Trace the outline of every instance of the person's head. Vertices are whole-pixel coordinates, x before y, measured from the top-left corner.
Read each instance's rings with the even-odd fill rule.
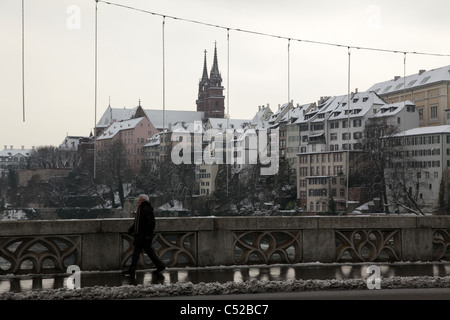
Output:
[[[149,201],[149,197],[145,194],[140,194],[138,198],[138,206],[140,206],[142,202],[147,202]]]

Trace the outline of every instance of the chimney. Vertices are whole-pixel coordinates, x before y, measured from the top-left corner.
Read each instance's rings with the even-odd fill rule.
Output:
[[[7,149],[7,145],[4,145],[4,149],[6,150]]]
[[[394,81],[398,81],[396,80],[400,79],[400,76],[395,76],[394,79]]]
[[[13,145],[10,145],[10,149],[12,150],[13,149]]]
[[[420,70],[419,71],[419,75],[422,75],[425,71],[426,73],[426,70],[422,69]]]

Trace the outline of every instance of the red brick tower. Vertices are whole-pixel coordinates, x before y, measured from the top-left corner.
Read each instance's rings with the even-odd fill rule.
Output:
[[[222,78],[218,66],[217,51],[217,47],[215,44],[213,65],[212,67],[209,78],[208,77],[206,58],[206,49],[205,52],[204,63],[202,77],[199,83],[198,99],[196,100],[197,110],[205,113],[205,119],[210,118],[224,118],[225,112],[224,102],[225,98],[223,94],[224,87],[222,85]]]

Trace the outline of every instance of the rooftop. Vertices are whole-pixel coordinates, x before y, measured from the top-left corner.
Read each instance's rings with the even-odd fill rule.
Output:
[[[426,71],[427,70],[421,70],[416,74],[411,75],[404,77],[397,76],[390,80],[377,83],[368,89],[368,91],[373,91],[380,95],[389,94],[420,87],[441,82],[450,82],[450,65]]]

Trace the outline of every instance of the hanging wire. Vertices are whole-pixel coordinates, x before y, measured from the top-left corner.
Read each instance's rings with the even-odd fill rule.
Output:
[[[230,38],[229,29],[227,29],[227,116],[228,114],[227,121],[227,127],[228,129],[230,115],[229,106],[229,91],[230,68],[230,62],[229,64],[230,58]]]
[[[165,16],[163,16],[162,27],[162,79],[163,83],[162,84],[162,89],[163,119],[163,141],[164,143],[165,131]]]
[[[349,194],[349,181],[350,159],[350,104],[351,96],[350,98],[351,82],[351,49],[352,48],[348,47],[348,94],[347,99],[348,97],[347,106],[347,117],[348,115],[347,122],[347,152],[346,185],[346,190],[347,188],[346,196],[347,200],[346,201],[346,207],[348,210]]]
[[[272,34],[255,31],[236,28],[232,28],[203,22],[201,21],[177,17],[158,13],[133,7],[100,0],[95,0],[103,3],[115,6],[158,16],[170,18],[176,20],[184,21],[211,27],[233,30],[234,31],[275,38],[290,40],[309,43],[314,44],[330,46],[357,49],[362,50],[366,50],[383,52],[398,53],[402,53],[403,51],[388,49],[370,47],[352,46],[343,44],[327,42],[304,39],[300,39]],[[435,53],[423,52],[411,51],[406,53],[410,54],[423,55],[433,56],[450,57],[450,54]]]
[[[288,104],[290,101],[290,39],[288,39],[287,54],[287,84]]]
[[[230,63],[229,64],[230,58],[230,41],[229,28],[227,28],[227,124],[225,132],[227,132],[229,128],[230,111],[229,110],[229,87],[230,71],[229,73],[230,67],[229,69]],[[226,171],[227,169],[226,175],[227,179],[226,190],[227,198],[229,195],[229,166],[230,165],[226,164]],[[225,137],[227,137],[227,134],[225,134]]]
[[[25,122],[25,45],[24,40],[25,36],[24,23],[24,0],[22,0],[22,102],[23,122]]]
[[[405,51],[404,53],[404,94],[406,94],[406,57],[407,53]]]
[[[94,179],[95,181],[96,177],[96,163],[97,163],[96,159],[97,155],[96,148],[96,140],[97,134],[96,130],[97,120],[97,32],[98,34],[97,26],[98,4],[99,0],[96,0],[95,7],[95,47],[94,52],[95,50],[94,56],[95,54],[94,63],[94,70],[95,68],[94,75],[95,73],[94,80],[95,84],[94,85],[94,110],[95,108],[94,115],[94,167],[94,173],[93,171]]]

